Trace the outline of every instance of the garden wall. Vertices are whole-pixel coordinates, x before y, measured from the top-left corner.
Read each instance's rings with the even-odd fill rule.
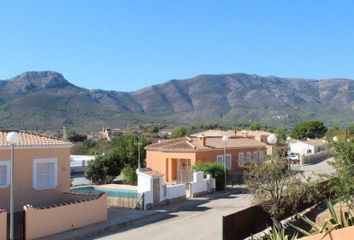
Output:
[[[211,190],[211,191],[215,190],[215,179],[210,177],[206,179],[203,178],[203,172],[195,172],[193,175],[193,182],[187,184],[183,184],[165,185],[162,176],[159,177],[158,185],[153,183],[158,178],[144,173],[143,171],[137,171],[138,177],[138,193],[143,195],[143,208],[146,209],[153,207],[154,204],[166,204],[177,201],[182,200],[187,198],[186,190],[186,186],[189,186],[189,193],[188,197],[191,197],[207,193]],[[159,198],[160,199],[156,199],[156,193]],[[153,196],[155,191],[155,197]],[[154,189],[156,187],[159,189]]]
[[[300,161],[303,165],[304,164],[310,163],[325,159],[329,157],[330,157],[330,153],[326,151],[325,151],[317,153],[308,155],[303,155],[300,157]]]
[[[118,197],[107,197],[107,205],[110,207],[118,207],[131,209],[135,209],[138,204],[138,198],[119,197]]]
[[[210,174],[205,180],[203,172],[199,171],[201,172],[194,172],[193,175],[193,182],[190,183],[190,197],[194,197],[205,194],[209,192],[211,192],[215,191],[215,179],[211,178]]]
[[[33,239],[43,237],[57,233],[93,224],[99,222],[107,220],[107,197],[105,193],[96,197],[55,206],[50,207],[36,208],[28,205],[24,207],[25,215],[25,223],[26,239]]]
[[[166,185],[166,195],[165,199],[161,199],[163,202],[163,200],[167,200],[171,201],[179,199],[185,199],[186,197],[186,195],[185,184],[179,184],[175,185]]]

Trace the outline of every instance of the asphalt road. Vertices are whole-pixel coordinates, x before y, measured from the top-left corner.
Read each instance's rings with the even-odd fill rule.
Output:
[[[164,215],[158,216],[155,220],[153,216],[136,223],[136,226],[130,226],[125,229],[120,229],[118,233],[108,232],[103,236],[96,236],[95,239],[103,239],[107,240],[112,239],[130,239],[141,239],[166,240],[183,239],[181,240],[191,239],[195,240],[202,239],[222,239],[222,216],[247,208],[251,205],[251,200],[249,194],[232,194],[226,197],[217,199],[179,211],[170,212]]]
[[[298,164],[292,165],[293,170],[294,169],[297,169],[303,171],[304,176],[307,177],[311,177],[311,179],[316,179],[321,177],[321,175],[330,175],[334,173],[335,173],[335,171],[333,167],[328,163],[331,161],[333,161],[333,158],[329,158],[312,164],[296,165]]]

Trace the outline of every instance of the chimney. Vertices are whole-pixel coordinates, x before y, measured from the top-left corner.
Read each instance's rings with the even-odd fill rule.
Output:
[[[202,146],[205,146],[206,144],[206,136],[205,138],[204,134],[201,134],[199,138],[199,141]]]

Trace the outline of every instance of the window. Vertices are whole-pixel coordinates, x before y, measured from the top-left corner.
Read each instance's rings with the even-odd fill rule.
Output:
[[[57,184],[57,161],[56,157],[51,159],[34,159],[33,174],[33,188],[37,190],[43,190],[56,188]]]
[[[253,152],[253,160],[254,162],[258,162],[259,159],[258,152]]]
[[[247,152],[246,162],[250,162],[252,159],[252,153],[251,152]]]
[[[223,155],[218,155],[217,158],[217,163],[224,165],[223,164]]]
[[[232,165],[232,159],[231,154],[227,154],[225,155],[226,159],[226,165],[227,169],[231,169]],[[222,164],[223,166],[224,162],[223,159],[223,155],[218,155],[217,158],[217,163]]]
[[[7,188],[10,184],[10,161],[0,161],[0,188]]]
[[[263,160],[263,153],[264,155],[263,151],[261,151],[257,154],[259,155],[259,160]]]
[[[238,159],[238,166],[241,167],[244,165],[244,154],[242,151],[240,154],[239,152]]]

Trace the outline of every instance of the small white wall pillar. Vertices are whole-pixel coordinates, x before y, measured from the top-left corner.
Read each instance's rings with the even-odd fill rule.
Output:
[[[144,205],[143,207],[145,211],[146,210],[146,206],[153,203],[153,181],[152,176],[145,174],[137,169],[136,171],[138,179],[138,188],[137,192],[140,194],[144,194],[144,200],[143,198]]]

